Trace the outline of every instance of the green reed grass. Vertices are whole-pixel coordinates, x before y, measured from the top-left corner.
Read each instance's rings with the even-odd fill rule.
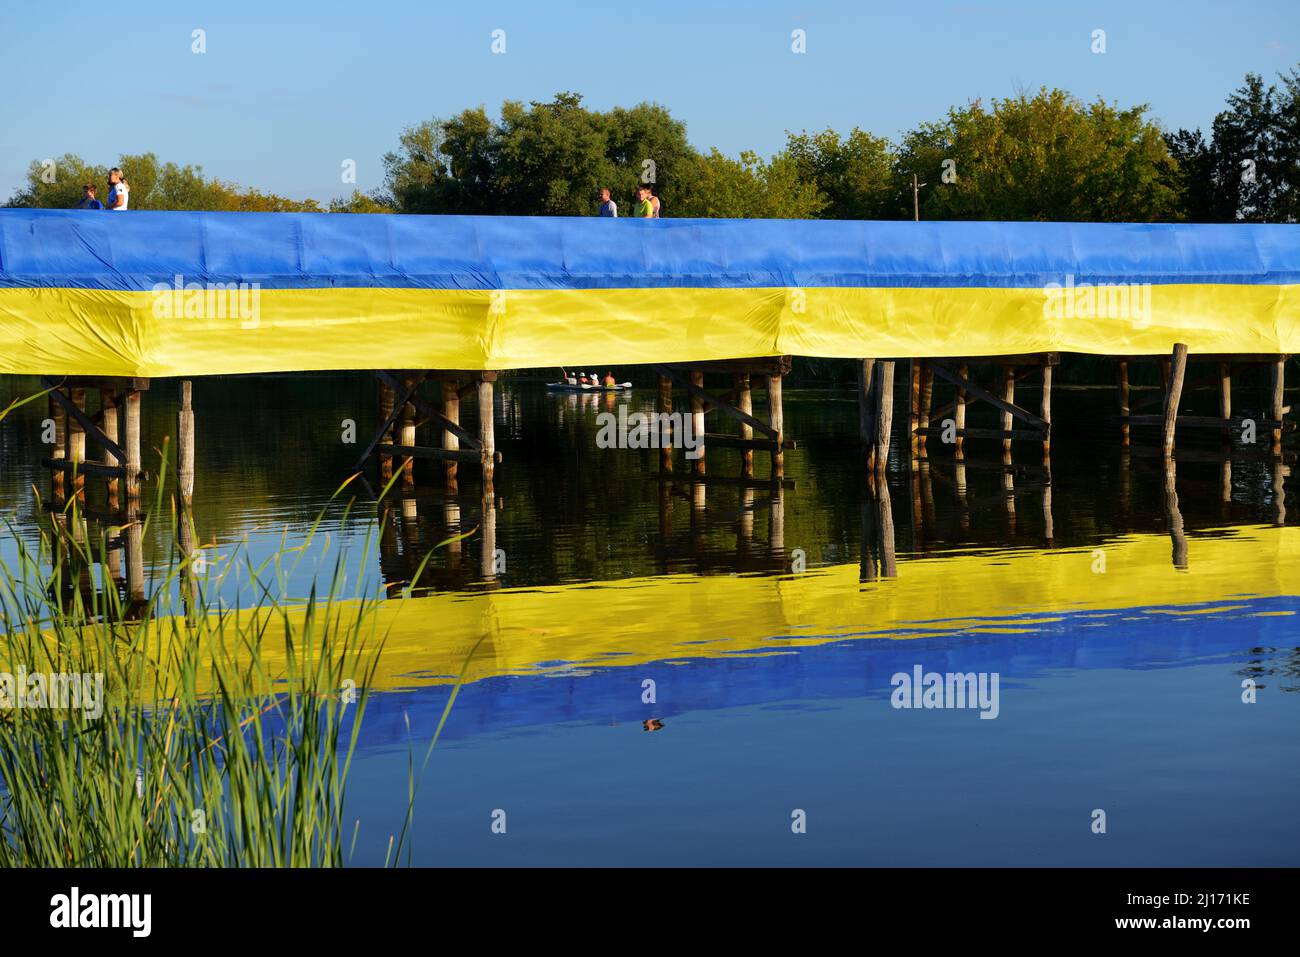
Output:
[[[75,499],[31,545],[8,528],[19,548],[13,565],[0,561],[0,672],[103,673],[106,704],[99,718],[74,710],[0,708],[0,865],[47,867],[198,866],[339,866],[351,856],[359,822],[355,822],[346,852],[345,789],[382,643],[373,614],[377,599],[345,594],[344,556],[338,555],[327,587],[295,601],[288,596],[285,564],[302,561],[325,510],[301,546],[283,550],[257,566],[241,547],[221,562],[221,572],[195,575],[194,559],[172,546],[142,610],[124,604],[113,581],[92,585],[88,604],[79,586],[95,566],[90,546],[67,531],[79,521]],[[224,577],[239,567],[258,595],[251,608],[223,608],[214,597]],[[412,824],[418,776],[411,761],[406,817],[388,844],[388,863],[399,861]],[[170,510],[173,544],[189,514],[163,508],[166,454],[156,500],[141,525]],[[265,657],[271,647],[284,662],[274,670]],[[456,697],[454,688],[438,732]],[[365,536],[368,556],[374,525]]]

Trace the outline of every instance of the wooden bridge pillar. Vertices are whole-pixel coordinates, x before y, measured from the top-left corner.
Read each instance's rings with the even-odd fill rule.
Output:
[[[733,375],[733,389],[738,410],[752,417],[753,408],[752,403],[751,381],[749,373],[739,372]],[[747,478],[753,478],[753,448],[746,447],[741,449],[742,477]],[[739,435],[742,440],[749,441],[753,439],[753,428],[744,422],[739,422]]]
[[[460,396],[457,381],[442,380],[440,384],[443,414],[449,422],[459,425]],[[458,469],[458,460],[449,457],[444,464],[445,483],[448,491],[454,492],[457,483]],[[441,448],[453,451],[460,449],[459,436],[444,427],[441,431]]]
[[[874,377],[873,390],[875,398],[873,471],[883,478],[887,470],[892,424],[895,371],[895,362],[891,360],[880,360]]]
[[[192,384],[190,380],[182,380],[180,387],[180,404],[178,415],[177,435],[178,487],[184,503],[188,503],[192,500],[195,476],[195,422],[192,404]]]
[[[115,388],[107,387],[100,389],[100,425],[105,437],[116,443],[119,439],[119,412],[118,393]],[[113,476],[106,480],[107,502],[110,511],[119,508],[119,480]],[[105,447],[101,460],[102,464],[108,467],[120,465],[109,449]]]
[[[696,449],[699,455],[691,462],[693,474],[700,475],[706,474],[706,447],[704,442],[705,430],[706,432],[704,402],[698,394],[692,392],[690,403],[692,418],[692,428],[694,441],[698,443]],[[704,375],[703,371],[693,370],[689,373],[691,385],[697,389],[703,389]]]
[[[479,421],[479,435],[483,489],[484,495],[489,497],[492,493],[496,456],[494,430],[494,414],[493,385],[495,373],[480,378],[477,386]]]
[[[1169,459],[1174,453],[1175,435],[1178,412],[1184,381],[1188,349],[1185,344],[1176,343],[1167,366],[1168,371],[1164,377],[1167,383],[1162,429],[1162,453],[1165,459]]]
[[[67,457],[75,466],[73,482],[73,493],[79,498],[84,498],[85,475],[82,467],[86,461],[86,437],[84,427],[75,415],[69,415],[67,419]],[[73,387],[66,390],[74,407],[84,414],[86,403],[86,389],[81,387]]]
[[[67,442],[64,412],[61,405],[52,392],[48,397],[48,417],[53,422],[54,432],[54,440],[50,457],[53,462],[61,462],[66,459]],[[56,467],[51,469],[51,500],[54,505],[61,506],[65,500],[65,480],[62,468]]]
[[[1271,418],[1276,424],[1271,432],[1272,441],[1271,448],[1273,454],[1278,456],[1281,452],[1282,432],[1281,422],[1286,411],[1284,404],[1284,387],[1286,356],[1281,354],[1273,361],[1271,369]]]
[[[381,378],[377,380],[378,395],[377,426],[380,430],[379,443],[386,446],[393,445],[393,428],[391,424],[385,425],[392,415],[395,402],[395,392],[391,385]],[[392,456],[388,454],[379,454],[380,481],[385,485],[392,477]]]
[[[128,502],[138,502],[140,495],[140,483],[142,470],[141,447],[141,392],[136,389],[129,389],[125,391],[123,415],[123,444],[126,457],[125,468],[125,483]]]
[[[782,386],[782,374],[769,374],[768,381],[769,422],[774,434],[771,453],[772,473],[774,478],[784,478],[784,428]]]
[[[1121,428],[1122,446],[1127,447],[1131,444],[1130,425],[1129,419],[1130,411],[1129,368],[1128,358],[1120,358],[1117,364],[1117,390],[1119,413],[1121,420]]]
[[[659,432],[660,446],[660,463],[661,471],[670,473],[673,469],[672,455],[674,438],[671,433],[671,415],[673,411],[672,382],[666,375],[661,374],[657,376],[658,389],[657,396],[657,410],[661,415]]]
[[[954,413],[954,424],[956,431],[954,446],[956,457],[961,458],[964,454],[964,437],[963,433],[966,428],[966,412],[970,399],[965,387],[959,385]],[[958,365],[958,375],[961,380],[969,380],[969,365],[964,362]]]

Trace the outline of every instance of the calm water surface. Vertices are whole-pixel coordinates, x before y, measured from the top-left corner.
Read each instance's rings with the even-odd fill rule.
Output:
[[[621,401],[649,410],[650,387],[622,400],[547,395],[539,380],[509,379],[499,384],[495,435],[505,459],[485,500],[477,468],[464,467],[452,492],[433,463],[418,463],[416,491],[393,490],[385,509],[358,483],[331,499],[352,468],[374,417],[374,385],[363,376],[196,380],[198,435],[195,521],[208,567],[208,599],[247,602],[248,576],[220,573],[240,545],[255,564],[316,534],[281,580],[298,596],[343,560],[349,592],[415,596],[385,605],[392,633],[349,786],[359,863],[379,863],[405,808],[408,760],[420,762],[462,667],[467,675],[421,785],[414,838],[416,864],[805,864],[1294,865],[1300,862],[1300,640],[1300,533],[1291,467],[1247,448],[1226,461],[1217,443],[1185,439],[1172,483],[1142,434],[1122,453],[1107,391],[1058,390],[1052,464],[1026,445],[1007,466],[992,443],[969,441],[964,466],[934,439],[924,466],[894,456],[886,487],[873,491],[862,475],[853,395],[831,389],[786,389],[788,487],[690,484],[679,453],[675,482],[658,477],[658,452],[596,448],[597,413]],[[0,424],[0,509],[10,520],[0,551],[6,562],[48,522],[32,487],[48,498],[39,403],[22,407]],[[925,672],[998,675],[996,718],[980,718],[980,708],[894,708],[894,675]],[[157,379],[145,401],[145,439],[153,447],[174,433],[176,383]],[[168,540],[159,522],[142,544],[146,578],[161,578]],[[739,452],[716,448],[708,457],[709,476],[737,477]],[[36,389],[34,380],[0,382],[0,402]],[[349,419],[358,423],[358,445],[340,441]],[[88,508],[103,507],[103,490],[90,482]],[[1257,683],[1256,704],[1242,703],[1244,680]],[[1106,812],[1106,834],[1092,833],[1095,809]]]

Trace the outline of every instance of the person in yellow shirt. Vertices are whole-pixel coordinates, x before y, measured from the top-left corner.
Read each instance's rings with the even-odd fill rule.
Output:
[[[638,218],[654,218],[654,208],[650,198],[651,192],[648,186],[642,185],[637,189],[638,203],[633,214]]]

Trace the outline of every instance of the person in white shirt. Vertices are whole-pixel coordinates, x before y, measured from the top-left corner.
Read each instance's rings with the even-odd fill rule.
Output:
[[[109,171],[109,191],[106,204],[107,210],[127,211],[129,202],[129,186],[124,178],[120,168],[114,168]]]

